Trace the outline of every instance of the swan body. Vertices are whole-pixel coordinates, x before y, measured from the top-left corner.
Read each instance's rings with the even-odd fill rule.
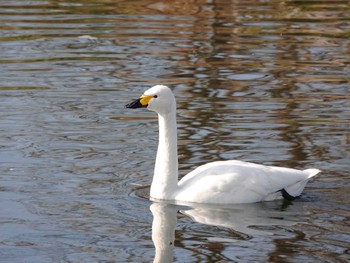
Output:
[[[172,92],[168,87],[161,85],[156,85],[148,90],[138,99],[126,105],[126,108],[145,108],[158,113],[159,131],[159,140],[153,179],[151,186],[150,198],[160,200],[170,200],[184,202],[223,204],[244,203],[251,203],[263,201],[269,201],[284,198],[291,200],[300,195],[309,179],[318,174],[321,170],[315,169],[299,170],[288,168],[261,165],[252,163],[234,160],[210,162],[197,168],[178,181],[177,131],[176,118],[176,103],[175,98]]]

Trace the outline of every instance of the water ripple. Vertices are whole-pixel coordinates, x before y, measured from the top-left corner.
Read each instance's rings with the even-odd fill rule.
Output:
[[[274,235],[257,235],[233,227],[203,224],[185,213],[176,214],[178,221],[174,251],[175,261],[303,261],[317,262],[336,258],[345,262],[348,256],[347,199],[350,142],[349,127],[349,23],[348,1],[233,1],[200,2],[196,1],[155,2],[151,1],[1,1],[0,6],[0,133],[0,194],[1,228],[0,255],[3,262],[41,262],[152,261],[154,254],[151,231],[152,216],[148,199],[157,143],[157,122],[155,114],[144,111],[126,111],[123,106],[152,85],[163,83],[170,86],[176,95],[178,110],[180,175],[184,174],[200,164],[217,159],[237,159],[298,168],[318,167],[324,172],[309,184],[302,199],[287,206],[268,207],[269,214],[295,219],[299,224],[287,226],[280,223],[251,224],[250,230],[270,232]],[[245,214],[245,221],[253,219],[252,215]],[[176,206],[176,210],[184,210],[184,206]]]

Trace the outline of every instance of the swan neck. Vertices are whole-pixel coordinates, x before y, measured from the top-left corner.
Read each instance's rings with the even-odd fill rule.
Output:
[[[175,193],[177,189],[178,177],[178,166],[177,143],[177,128],[175,111],[172,111],[166,114],[158,114],[159,126],[159,141],[156,160],[153,181],[151,187],[151,197],[157,199],[173,199]]]

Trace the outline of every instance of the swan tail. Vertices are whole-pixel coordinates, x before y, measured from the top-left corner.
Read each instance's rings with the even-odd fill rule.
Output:
[[[290,201],[292,201],[299,196],[300,196],[305,187],[307,183],[310,179],[321,171],[318,169],[310,168],[312,169],[307,169],[302,172],[305,172],[306,173],[308,177],[304,180],[297,183],[289,186],[280,190],[284,199],[286,199]]]
[[[313,168],[310,169],[307,169],[302,171],[308,174],[308,179],[316,175],[321,172],[321,170]]]
[[[312,169],[307,169],[302,172],[305,172],[308,176],[305,180],[298,182],[283,189],[281,191],[283,197],[288,200],[293,200],[299,196],[300,196],[310,178],[311,178],[316,175],[321,171],[318,169],[310,168]]]

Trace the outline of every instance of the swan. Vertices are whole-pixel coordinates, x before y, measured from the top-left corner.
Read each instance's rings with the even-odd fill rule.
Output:
[[[298,170],[289,168],[261,165],[253,163],[236,160],[216,161],[205,164],[196,168],[178,181],[177,129],[176,118],[176,101],[171,89],[163,85],[156,85],[147,90],[140,98],[129,103],[124,107],[133,109],[138,108],[145,108],[158,114],[159,134],[159,139],[154,171],[153,179],[151,184],[150,195],[151,200],[168,200],[178,202],[222,204],[253,203],[263,201],[268,201],[285,198],[289,200],[293,200],[301,194],[308,180],[321,171],[317,169]]]

